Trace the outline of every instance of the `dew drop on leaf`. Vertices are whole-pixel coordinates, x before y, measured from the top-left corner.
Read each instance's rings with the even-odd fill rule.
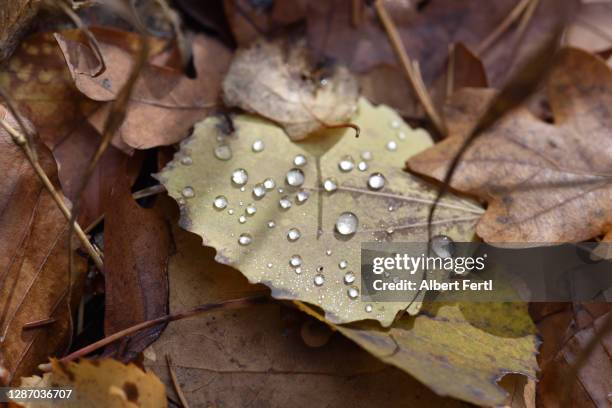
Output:
[[[385,178],[383,174],[379,173],[372,173],[369,177],[367,183],[369,188],[376,191],[381,190],[385,185]]]
[[[344,156],[340,161],[338,164],[338,168],[343,172],[349,172],[353,170],[354,166],[354,162],[352,157],[350,156]]]
[[[296,166],[301,167],[307,164],[307,160],[305,156],[301,154],[299,154],[295,156],[293,160],[293,164]]]
[[[218,210],[222,210],[226,208],[228,204],[228,201],[226,197],[222,195],[220,195],[216,197],[213,202],[213,207]]]
[[[193,161],[191,157],[189,156],[184,156],[180,159],[180,163],[187,166],[193,164]]]
[[[359,295],[359,291],[358,289],[354,287],[350,287],[347,291],[348,297],[351,299],[356,299]]]
[[[320,274],[316,274],[318,275],[315,275],[313,281],[315,285],[319,287],[323,285],[325,281],[325,279],[324,275]]]
[[[247,233],[244,233],[240,235],[238,239],[238,243],[243,246],[246,246],[252,243],[252,239],[251,235]]]
[[[266,189],[264,185],[265,184],[259,183],[253,187],[252,193],[254,198],[258,200],[262,198],[266,195]]]
[[[290,242],[294,242],[298,240],[301,236],[301,232],[296,228],[291,228],[287,233],[287,238]]]
[[[251,216],[255,214],[257,210],[255,206],[252,204],[248,205],[245,210],[246,215]]]
[[[296,254],[296,255],[291,256],[289,263],[292,267],[297,267],[301,266],[302,262],[302,258],[300,257],[301,256]]]
[[[343,279],[345,284],[353,284],[356,278],[354,273],[350,271],[344,275],[344,279]]]
[[[367,170],[369,166],[368,165],[365,161],[360,161],[357,167],[361,171],[365,171]]]
[[[365,312],[367,313],[371,313],[373,309],[372,305],[371,304],[367,304],[364,308]]]
[[[235,185],[240,186],[244,186],[248,181],[248,174],[246,170],[242,168],[240,168],[233,171],[231,176],[231,180]]]
[[[241,215],[239,218],[239,223],[244,224],[247,220],[245,215]]]
[[[345,260],[341,260],[338,265],[340,269],[346,269],[348,265],[348,262]]]
[[[230,160],[232,157],[232,151],[230,146],[228,145],[219,145],[214,148],[214,155],[217,159],[225,161]]]
[[[323,181],[323,187],[325,191],[330,192],[334,192],[337,188],[337,183],[335,179],[331,178],[328,178]]]
[[[308,192],[304,190],[300,190],[296,195],[296,199],[297,203],[301,204],[307,201],[309,197],[309,193]]]
[[[270,228],[270,229],[275,227],[276,225],[277,224],[273,221],[271,220],[267,222],[267,227]]]
[[[393,141],[389,141],[386,145],[387,150],[392,151],[396,151],[397,149],[397,144],[396,142],[392,140]]]
[[[354,234],[357,230],[359,221],[356,215],[351,212],[343,212],[338,218],[336,222],[336,231],[340,234],[344,236],[348,236]]]
[[[439,257],[444,258],[449,258],[453,256],[455,252],[455,245],[453,240],[449,237],[445,235],[438,235],[433,237],[432,236],[431,245],[432,249]]]
[[[263,151],[265,147],[265,145],[263,141],[259,139],[258,139],[254,141],[252,145],[252,151],[257,153]]]
[[[181,193],[184,198],[192,198],[195,196],[195,192],[193,188],[189,186],[186,187],[181,190]]]
[[[279,204],[280,208],[284,210],[289,210],[287,209],[291,208],[292,204],[288,196],[284,196],[279,200]]]
[[[362,151],[361,154],[361,158],[366,161],[372,160],[373,156],[373,155],[371,151]]]
[[[305,180],[304,174],[301,170],[297,168],[292,168],[294,169],[289,170],[286,175],[286,180],[287,184],[294,187],[298,187],[302,185],[304,182],[304,178]]]
[[[263,185],[267,191],[274,189],[276,186],[276,185],[275,181],[271,178],[266,178],[263,183]]]

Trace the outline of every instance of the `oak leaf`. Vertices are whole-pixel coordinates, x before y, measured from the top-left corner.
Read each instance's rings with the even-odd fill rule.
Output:
[[[355,138],[352,130],[330,130],[295,144],[284,136],[282,129],[267,121],[248,115],[235,116],[233,120],[234,133],[226,133],[228,125],[215,117],[196,124],[194,135],[182,145],[181,150],[157,177],[181,206],[181,227],[203,236],[203,243],[217,249],[217,261],[235,266],[253,283],[263,283],[272,288],[272,295],[278,298],[300,300],[321,306],[331,322],[347,322],[364,319],[376,319],[386,326],[390,325],[398,311],[411,306],[410,313],[418,311],[418,298],[407,299],[403,302],[374,304],[370,308],[358,300],[361,241],[402,241],[427,242],[427,213],[435,193],[434,187],[402,171],[404,158],[431,146],[431,139],[425,131],[410,129],[393,110],[383,106],[374,107],[362,98],[354,121],[362,130],[360,138]],[[483,211],[473,202],[450,196],[444,200],[433,225],[434,234],[445,234],[457,241],[470,241],[473,237],[473,226]]]
[[[495,126],[476,140],[463,157],[451,182],[452,187],[481,197],[489,202],[488,210],[477,226],[477,233],[487,242],[576,242],[595,237],[612,229],[612,172],[611,130],[612,126],[612,73],[604,61],[583,51],[569,48],[562,51],[547,83],[549,99],[555,123],[549,124],[539,120],[522,107],[510,113]],[[449,164],[491,96],[493,91],[466,90],[456,95],[448,113],[451,137],[409,160],[407,165],[414,171],[442,180]]]

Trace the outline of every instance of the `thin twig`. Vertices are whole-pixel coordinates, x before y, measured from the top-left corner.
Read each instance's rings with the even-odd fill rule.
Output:
[[[52,197],[67,220],[72,218],[71,212],[66,205],[62,196],[58,192],[40,164],[37,159],[32,153],[33,151],[24,135],[15,129],[4,119],[0,119],[0,124],[9,134],[15,143],[21,147],[31,164],[39,178]],[[103,265],[102,255],[95,249],[82,229],[79,224],[75,222],[74,230],[80,242],[98,268],[102,269]]]
[[[389,38],[391,44],[403,68],[408,80],[426,113],[432,122],[437,131],[443,136],[447,136],[447,129],[444,121],[441,115],[437,111],[420,75],[420,71],[416,69],[417,65],[410,59],[396,27],[384,6],[382,0],[375,0],[375,6],[376,10]]]
[[[494,42],[498,40],[501,35],[516,21],[517,21],[523,12],[531,2],[533,0],[520,0],[518,4],[517,4],[497,27],[477,46],[476,51],[476,56],[481,56]]]
[[[166,354],[166,360],[168,369],[173,387],[180,401],[181,405],[185,408],[190,408],[188,402],[185,397],[179,382],[178,381],[176,374],[172,366],[172,361],[170,355]]]
[[[25,323],[22,327],[22,330],[29,330],[42,327],[47,326],[56,322],[58,320],[55,318],[47,318],[45,319],[41,319]]]
[[[83,357],[91,353],[116,341],[145,329],[165,323],[180,320],[191,317],[214,310],[226,310],[237,309],[267,302],[270,299],[268,295],[257,294],[259,295],[213,303],[204,304],[187,311],[166,315],[134,325],[106,337],[74,352],[60,359],[61,362],[66,362]]]

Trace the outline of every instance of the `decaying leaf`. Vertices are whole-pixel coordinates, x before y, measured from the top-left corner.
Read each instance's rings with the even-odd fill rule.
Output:
[[[568,45],[586,50],[595,53],[608,51],[612,46],[612,3],[608,1],[593,1],[583,0],[580,10],[573,23],[567,32],[566,41]]]
[[[303,321],[321,323],[294,309],[273,301],[268,304],[239,310],[221,312],[171,323],[161,336],[144,354],[146,367],[154,371],[171,389],[165,355],[172,356],[173,366],[186,399],[192,407],[222,406],[240,407],[251,406],[277,407],[288,406],[297,408],[346,406],[361,408],[384,405],[391,407],[411,407],[424,405],[449,408],[464,406],[461,402],[440,397],[401,371],[379,361],[336,332],[325,346],[317,348],[306,347],[299,334]],[[251,285],[238,271],[214,261],[215,250],[202,246],[200,238],[177,227],[174,231],[177,247],[177,254],[172,256],[169,267],[171,312],[177,312],[210,302],[247,296],[266,290],[260,285]]]
[[[409,129],[395,112],[383,106],[375,108],[362,98],[354,121],[362,130],[360,138],[355,138],[352,130],[329,130],[302,143],[293,143],[284,136],[282,129],[267,121],[246,115],[236,116],[233,121],[234,133],[225,133],[227,125],[213,117],[197,124],[193,136],[181,146],[181,150],[158,177],[172,197],[181,205],[181,226],[203,237],[204,244],[217,249],[217,261],[237,267],[252,283],[263,283],[272,288],[272,295],[278,298],[300,300],[322,307],[331,322],[347,322],[365,319],[377,319],[386,327],[392,322],[397,312],[413,304],[412,313],[418,309],[413,298],[401,303],[382,303],[366,307],[358,298],[361,241],[427,241],[427,213],[436,191],[426,183],[402,171],[405,158],[431,145],[431,139],[425,131]],[[442,204],[433,225],[436,234],[445,234],[458,241],[470,241],[473,236],[473,227],[483,211],[472,202],[449,196]]]
[[[145,372],[133,364],[125,365],[115,360],[110,359],[90,360],[82,359],[78,363],[72,362],[64,363],[57,360],[51,360],[52,371],[40,377],[36,376],[22,378],[21,387],[46,388],[50,387],[57,388],[65,387],[72,389],[72,398],[68,399],[44,400],[20,404],[25,408],[79,408],[83,407],[94,408],[134,408],[138,407],[157,408],[166,408],[167,404],[164,385],[154,374]]]
[[[117,180],[106,205],[107,210],[104,233],[105,247],[105,334],[109,335],[141,322],[159,317],[168,313],[168,282],[167,271],[169,254],[171,249],[171,239],[169,226],[158,205],[151,208],[141,208],[132,197],[129,180],[122,178]],[[131,360],[158,337],[165,326],[163,324],[137,333],[112,345],[105,351],[123,361]]]
[[[218,104],[218,97],[221,87],[221,81],[229,64],[230,55],[228,50],[217,41],[204,36],[196,36],[193,41],[194,63],[198,77],[193,80],[185,76],[178,70],[150,61],[141,72],[132,94],[127,116],[118,133],[124,143],[132,148],[143,149],[175,143],[185,137],[187,130],[197,121],[201,119]],[[89,98],[99,101],[111,101],[115,98],[128,77],[139,38],[137,35],[109,29],[91,29],[101,45],[101,50],[108,67],[103,74],[93,77],[91,73],[91,66],[95,63],[93,51],[85,43],[55,34],[77,88]],[[99,132],[103,128],[110,106],[105,105],[89,117],[90,122]],[[164,55],[160,54],[158,58],[163,60]]]
[[[612,73],[604,61],[586,52],[575,49],[563,49],[548,81],[548,92],[555,123],[548,124],[539,120],[523,108],[509,114],[498,124],[477,140],[464,156],[451,183],[457,189],[479,195],[489,202],[487,212],[478,224],[477,232],[485,241],[528,242],[571,242],[589,239],[612,229],[612,201],[610,133],[612,126]],[[446,173],[447,167],[492,94],[486,91],[477,92],[468,90],[457,95],[452,112],[448,118],[452,137],[409,160],[408,165],[413,170],[442,180]]]
[[[50,356],[63,352],[69,340],[71,332],[70,313],[67,302],[68,290],[68,224],[52,197],[44,187],[21,148],[16,145],[4,129],[0,128],[0,244],[0,344],[0,365],[9,371],[9,382],[30,373]],[[42,167],[53,182],[57,184],[57,171],[49,150],[37,143],[38,156]],[[73,287],[78,288],[84,279],[85,263],[81,257],[75,255],[75,268],[73,276]],[[19,129],[15,120],[4,108],[0,108],[0,116],[12,126]],[[27,330],[22,327],[27,323],[51,319],[50,324]],[[78,301],[77,297],[73,296],[72,301]]]
[[[268,42],[260,40],[248,48],[237,50],[223,85],[224,101],[231,106],[237,106],[249,112],[253,112],[272,120],[283,126],[292,140],[302,140],[311,133],[328,125],[334,125],[347,122],[355,109],[359,93],[356,79],[343,67],[338,66],[330,70],[313,68],[303,41],[289,42]]]
[[[511,373],[521,374],[535,378],[537,367],[536,357],[538,341],[535,335],[535,327],[530,319],[526,305],[515,303],[472,303],[460,304],[435,303],[425,304],[418,316],[404,317],[395,323],[388,331],[368,322],[362,322],[350,325],[334,325],[340,332],[380,359],[407,372],[440,395],[458,398],[478,405],[495,406],[504,403],[508,395],[497,383],[504,375]],[[319,316],[311,309],[302,305],[302,309],[313,315]]]
[[[42,4],[42,0],[12,0],[2,2],[2,7],[0,7],[0,61],[3,61],[9,57],[18,44],[20,37],[27,29],[30,22],[37,13]]]

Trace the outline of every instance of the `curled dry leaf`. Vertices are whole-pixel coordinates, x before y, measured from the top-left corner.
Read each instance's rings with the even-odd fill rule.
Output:
[[[181,226],[202,236],[204,244],[217,249],[217,261],[237,267],[252,283],[263,283],[272,288],[272,295],[278,298],[301,300],[322,307],[331,322],[347,322],[365,319],[376,319],[386,326],[390,325],[398,311],[412,305],[410,312],[418,311],[417,298],[395,303],[382,303],[367,307],[358,299],[361,241],[427,241],[427,213],[436,191],[433,187],[402,171],[404,158],[431,145],[431,139],[425,131],[409,129],[395,112],[386,107],[374,107],[362,98],[355,122],[362,130],[360,138],[354,138],[352,130],[329,130],[303,143],[293,143],[284,136],[281,128],[267,121],[246,115],[234,117],[235,133],[225,134],[222,123],[214,117],[197,124],[191,138],[181,146],[181,150],[158,176],[170,195],[181,204]],[[434,223],[434,233],[447,235],[457,241],[471,241],[474,227],[483,210],[472,202],[450,196],[443,201]]]
[[[489,202],[487,212],[478,224],[477,233],[488,242],[573,242],[592,238],[612,229],[612,166],[611,136],[612,120],[612,73],[604,61],[583,51],[575,49],[563,49],[548,81],[549,100],[555,120],[554,124],[544,123],[522,108],[510,113],[475,142],[459,165],[451,183],[454,188],[478,195]],[[412,170],[442,180],[449,164],[491,96],[493,92],[468,90],[458,94],[452,103],[448,118],[452,137],[410,159],[407,163]]]
[[[504,375],[512,373],[535,378],[537,367],[536,357],[538,344],[533,323],[530,318],[525,304],[513,303],[443,303],[443,297],[439,297],[440,302],[425,304],[418,316],[405,316],[387,330],[368,322],[360,322],[349,325],[333,325],[340,332],[380,359],[410,374],[440,395],[453,397],[479,405],[498,406],[506,401],[508,394],[497,383]],[[321,318],[315,311],[301,303],[301,309],[316,317]]]
[[[55,202],[40,180],[20,147],[16,145],[4,129],[0,128],[0,238],[0,338],[0,365],[9,371],[9,383],[31,372],[49,356],[63,352],[69,341],[72,328],[70,322],[70,312],[67,301],[69,287],[68,278],[68,223]],[[52,181],[57,184],[57,171],[50,152],[39,143],[37,148],[40,164]],[[83,281],[86,264],[81,257],[75,255],[75,267],[73,277],[73,288],[78,288]],[[25,323],[47,319],[55,319],[51,324],[28,330],[22,329]],[[18,125],[4,108],[0,108],[0,117],[18,130]]]
[[[165,388],[162,382],[152,373],[145,372],[133,364],[125,365],[115,360],[110,359],[90,360],[83,359],[76,363],[74,362],[63,363],[57,360],[51,360],[52,371],[40,377],[36,376],[22,378],[21,387],[44,388],[72,388],[72,398],[68,399],[44,400],[19,404],[26,408],[75,408],[79,407],[98,408],[134,408],[138,407],[157,408],[163,408],[167,407]]]
[[[175,143],[185,137],[188,130],[195,122],[202,119],[217,105],[223,76],[229,64],[230,52],[217,41],[204,36],[196,36],[193,40],[193,55],[197,78],[193,79],[184,76],[179,70],[156,64],[157,59],[168,58],[161,54],[154,60],[145,65],[135,85],[127,112],[127,117],[117,133],[123,143],[114,142],[118,147],[142,149]],[[94,53],[85,43],[56,34],[57,39],[77,88],[88,97],[97,101],[111,101],[115,98],[128,77],[139,39],[137,35],[109,29],[92,29],[101,46],[101,50],[108,68],[102,74],[95,77],[91,75]],[[103,127],[111,105],[106,104],[89,117],[89,122],[100,132]]]
[[[386,406],[400,407],[421,406],[425,400],[429,406],[451,408],[464,406],[462,402],[439,397],[400,370],[380,362],[339,334],[334,334],[324,346],[315,348],[305,346],[299,330],[302,322],[320,322],[276,301],[264,305],[231,311],[224,311],[195,318],[173,322],[153,345],[145,351],[144,365],[155,372],[172,390],[164,356],[169,355],[186,399],[192,407],[223,405],[234,407],[257,406],[290,406],[295,408],[348,406],[358,408],[379,406],[384,398]],[[169,267],[171,312],[178,312],[202,304],[246,296],[266,290],[260,285],[252,285],[236,270],[214,261],[215,250],[202,246],[200,238],[177,227],[174,231],[178,252],[171,257]]]
[[[359,93],[356,79],[349,72],[346,68],[338,66],[331,69],[315,69],[311,63],[303,41],[289,42],[268,42],[260,40],[248,48],[237,50],[223,85],[224,101],[231,106],[237,106],[249,112],[256,113],[280,124],[292,140],[302,140],[311,133],[328,125],[334,125],[347,122],[355,110]]]

